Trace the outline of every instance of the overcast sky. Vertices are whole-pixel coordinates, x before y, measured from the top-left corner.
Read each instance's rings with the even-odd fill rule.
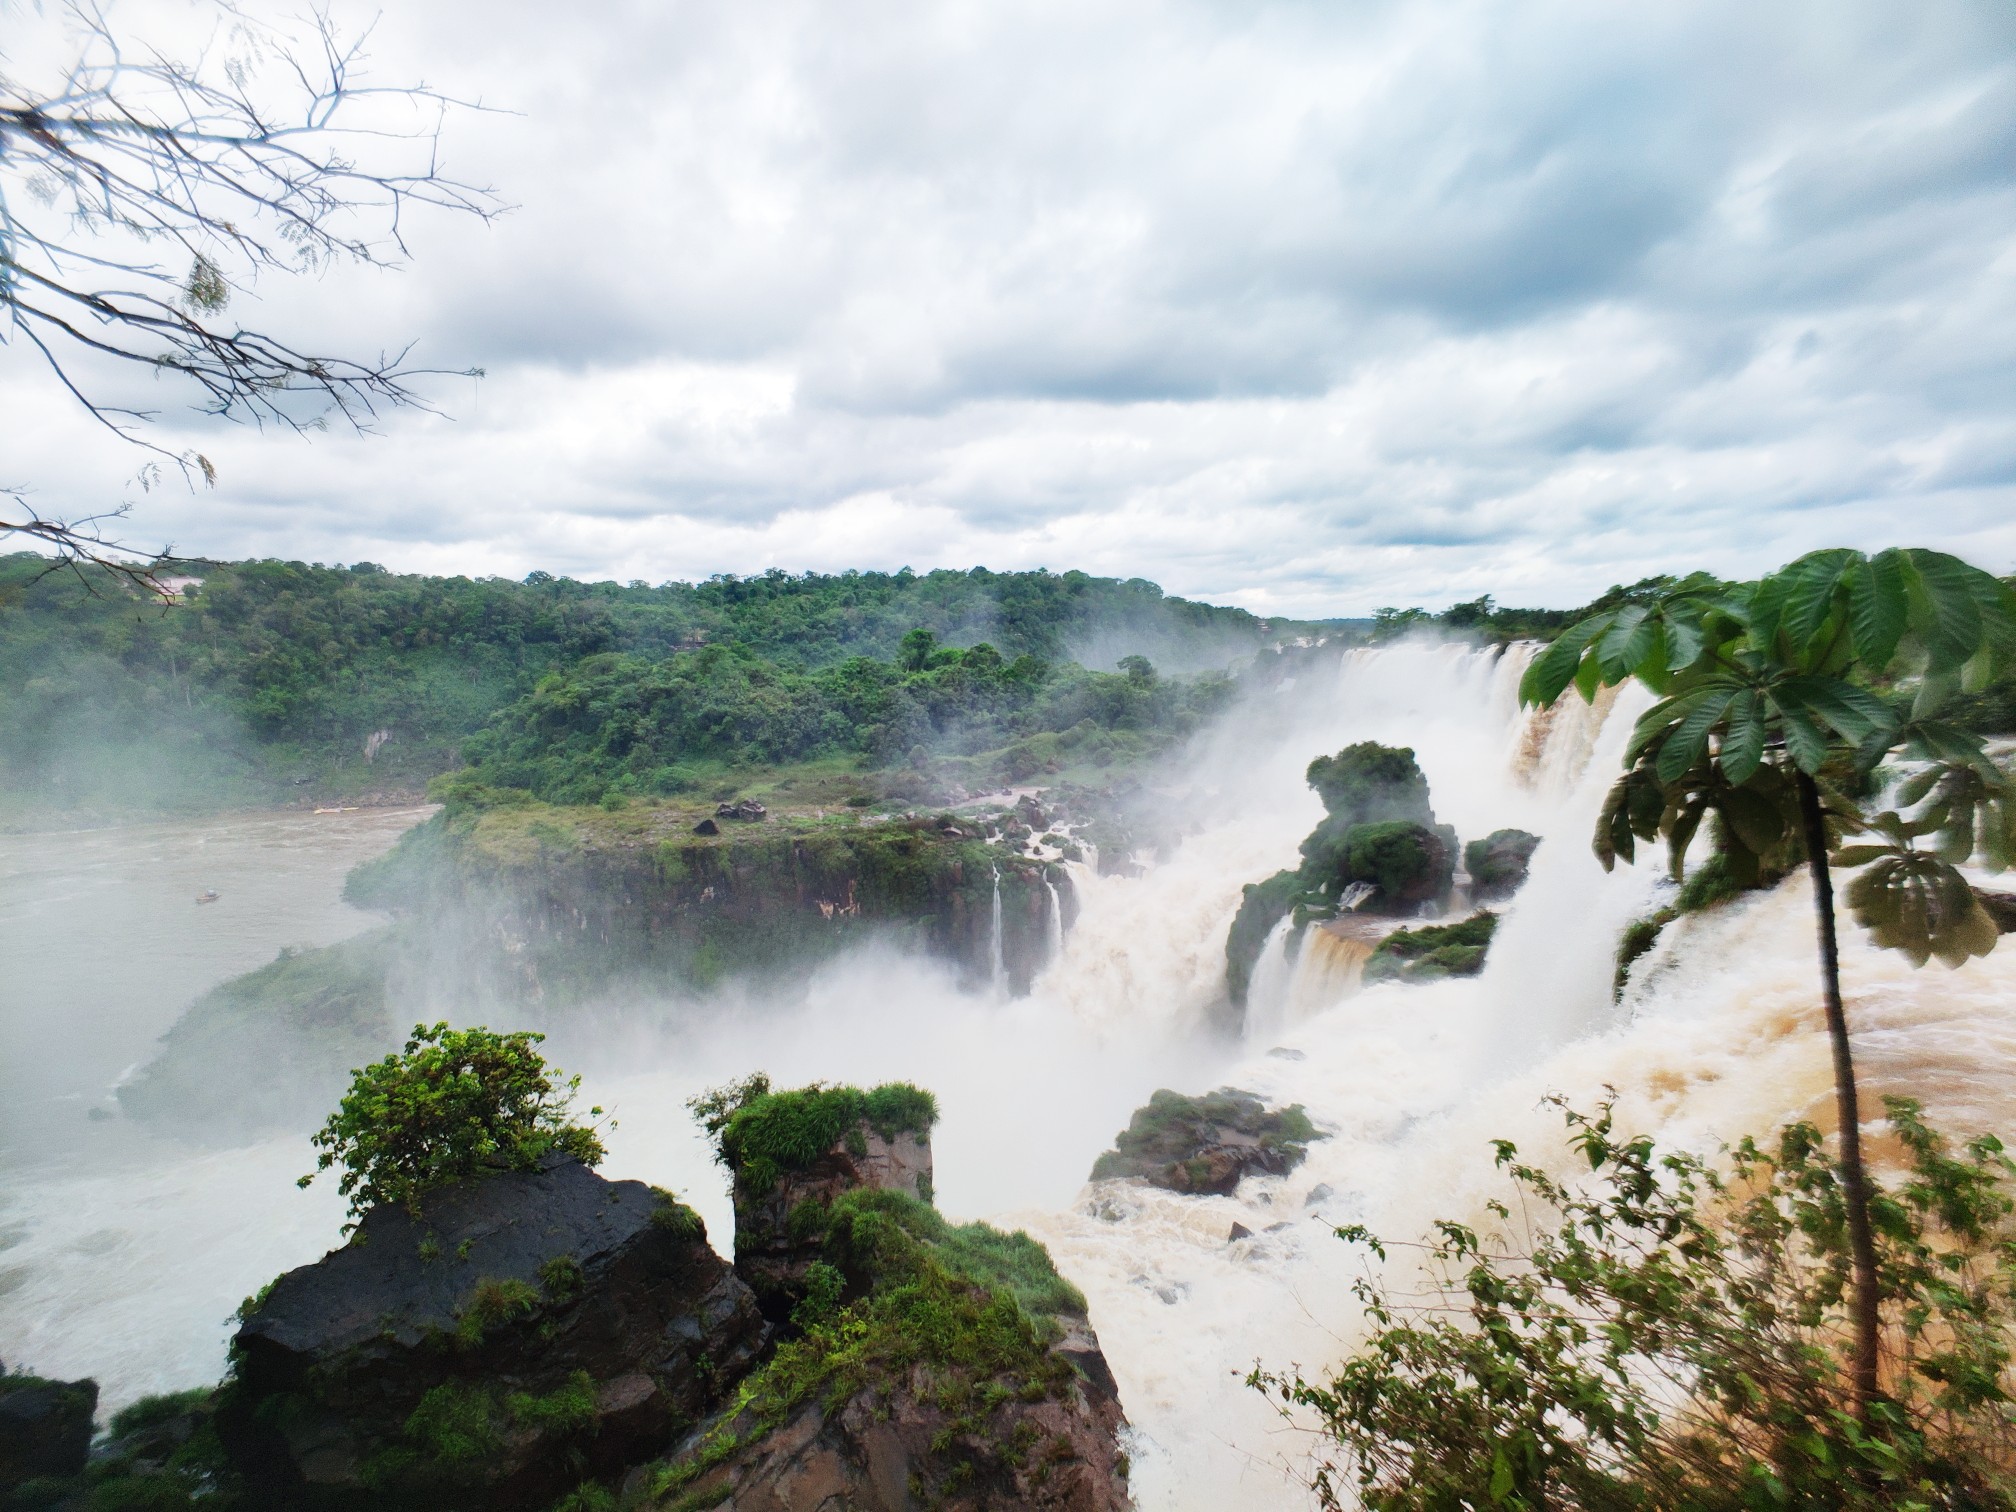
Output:
[[[223,432],[184,418],[164,383],[165,443],[202,448],[221,469],[215,491],[134,488],[140,458],[96,430],[17,349],[0,353],[0,482],[29,484],[51,512],[133,499],[135,534],[207,555],[379,561],[396,569],[657,580],[784,569],[1076,566],[1264,611],[1335,615],[1474,597],[1561,605],[1657,570],[1760,571],[1817,545],[1937,544],[2001,572],[2016,568],[2016,13],[2002,0],[1955,3],[1375,0],[1290,4],[1088,0],[647,3],[411,0],[381,18],[372,51],[381,81],[425,80],[517,112],[451,118],[443,141],[450,167],[493,184],[515,209],[491,226],[443,217],[417,228],[409,267],[262,284],[235,312],[349,351],[416,343],[420,360],[488,372],[431,389],[444,415],[401,414],[369,438]],[[180,46],[206,23],[199,3],[111,12]]]

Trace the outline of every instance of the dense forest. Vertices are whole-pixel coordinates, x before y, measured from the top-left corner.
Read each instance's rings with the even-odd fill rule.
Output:
[[[1073,730],[1127,756],[1178,737],[1225,698],[1223,670],[1275,643],[1336,628],[1278,621],[1164,595],[1154,584],[1077,573],[954,571],[718,577],[699,584],[585,583],[534,572],[522,582],[393,574],[366,562],[342,568],[267,561],[192,567],[175,604],[147,604],[115,582],[49,570],[43,557],[0,557],[0,800],[16,811],[38,807],[127,812],[414,789],[466,759],[490,763],[485,779],[564,801],[591,801],[608,790],[681,791],[697,764],[794,761],[829,755],[899,761],[919,747],[963,754]]]
[[[1281,648],[1380,642],[1423,631],[1493,642],[1547,638],[1572,620],[1660,592],[1670,578],[1617,587],[1575,610],[1500,608],[1487,596],[1440,611],[1382,608],[1372,620],[1284,621],[1168,596],[1151,583],[1068,572],[905,571],[714,578],[698,584],[586,583],[535,572],[522,581],[394,574],[366,562],[343,568],[270,561],[193,566],[172,603],[148,603],[117,581],[51,570],[44,557],[0,556],[0,819],[53,810],[103,816],[420,792],[432,778],[467,765],[472,783],[565,803],[688,791],[714,783],[725,768],[835,760],[881,769],[933,761],[980,781],[1014,780],[1075,764],[1122,765],[1178,742],[1235,695],[1233,674]],[[2016,684],[2007,675],[1959,704],[1963,722],[1986,733],[2016,732]]]

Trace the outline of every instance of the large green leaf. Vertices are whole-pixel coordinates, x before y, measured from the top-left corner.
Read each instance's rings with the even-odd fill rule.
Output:
[[[1594,653],[1606,682],[1619,682],[1628,677],[1648,655],[1654,644],[1656,625],[1648,605],[1633,605],[1619,611],[1612,623],[1594,644]]]
[[[1767,731],[1763,700],[1754,690],[1745,689],[1738,693],[1728,707],[1728,728],[1720,749],[1719,762],[1724,775],[1730,783],[1739,787],[1755,774],[1763,758]]]
[[[1874,731],[1891,723],[1891,708],[1875,695],[1840,678],[1803,674],[1774,683],[1771,695],[1780,708],[1795,707],[1818,718],[1848,741],[1859,743]]]
[[[1782,573],[1762,579],[1752,586],[1748,594],[1746,607],[1750,641],[1764,655],[1776,657],[1775,649],[1790,585]]]
[[[1662,617],[1665,643],[1666,664],[1669,671],[1677,672],[1692,664],[1701,657],[1705,646],[1705,638],[1699,617],[1688,613],[1682,608],[1677,607]]]
[[[1835,606],[1835,591],[1847,569],[1860,558],[1858,553],[1841,549],[1816,551],[1791,564],[1779,574],[1787,581],[1780,625],[1795,661],[1802,665],[1808,661]]]
[[[1901,551],[1899,558],[1906,590],[1909,628],[1924,643],[1928,659],[1927,670],[1932,674],[1955,673],[1975,655],[1984,640],[1981,609],[1974,577],[1978,570],[1945,553],[1914,548]]]
[[[1920,967],[1935,955],[1951,968],[1992,951],[2000,935],[1992,919],[1985,913],[1971,887],[1955,868],[1932,854],[1900,848],[1867,863],[1849,883],[1845,896],[1856,917],[1880,947],[1903,951]]]
[[[1662,782],[1675,782],[1705,754],[1710,734],[1740,690],[1725,684],[1716,684],[1705,688],[1691,697],[1691,706],[1660,750],[1656,765],[1657,774]]]
[[[1829,751],[1829,743],[1817,724],[1802,708],[1779,703],[1778,724],[1788,752],[1799,769],[1810,775],[1817,775],[1825,764]]]
[[[1718,806],[1727,827],[1746,848],[1759,856],[1768,855],[1782,843],[1788,830],[1787,818],[1779,808],[1761,793],[1748,788],[1734,788],[1720,795]]]
[[[1853,564],[1845,575],[1849,591],[1849,616],[1856,655],[1867,672],[1878,675],[1890,664],[1907,624],[1907,597],[1898,554],[1893,548]]]
[[[1613,613],[1603,613],[1582,621],[1563,632],[1530,665],[1521,680],[1520,697],[1522,704],[1552,705],[1574,680],[1578,666],[1586,647],[1607,629],[1615,617]]]

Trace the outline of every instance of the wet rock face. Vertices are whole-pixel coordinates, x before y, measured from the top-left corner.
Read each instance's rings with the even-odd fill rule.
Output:
[[[1125,1420],[1094,1340],[1100,1380],[1087,1375],[1065,1399],[1009,1403],[994,1410],[980,1436],[936,1400],[925,1378],[887,1396],[871,1391],[853,1396],[833,1411],[817,1401],[661,1506],[699,1506],[715,1493],[737,1512],[802,1512],[841,1507],[860,1512],[910,1512],[921,1506],[945,1506],[979,1512],[1043,1509],[1047,1512],[1121,1512],[1132,1507],[1117,1435]]]
[[[714,1406],[761,1351],[768,1334],[750,1292],[708,1245],[698,1216],[642,1182],[609,1182],[574,1162],[557,1161],[537,1172],[503,1174],[431,1193],[418,1216],[397,1205],[373,1209],[346,1247],[280,1278],[249,1315],[234,1341],[239,1384],[218,1427],[264,1506],[513,1508],[542,1506],[591,1471],[645,1458]]]
[[[1196,1098],[1159,1089],[1116,1139],[1116,1148],[1098,1157],[1090,1179],[1134,1178],[1177,1193],[1229,1195],[1247,1174],[1284,1175],[1302,1161],[1309,1141],[1321,1137],[1298,1105],[1271,1111],[1254,1095],[1228,1087]]]
[[[83,1471],[92,1439],[98,1389],[95,1380],[64,1382],[17,1375],[9,1376],[0,1368],[0,1496],[35,1478],[74,1476]]]
[[[839,1194],[856,1189],[889,1190],[928,1202],[932,1195],[933,1164],[929,1133],[904,1129],[885,1138],[864,1119],[844,1133],[826,1153],[804,1169],[783,1171],[765,1188],[745,1169],[736,1170],[733,1193],[736,1218],[735,1267],[772,1320],[783,1321],[803,1295],[807,1270],[822,1257],[824,1232],[815,1219]]]

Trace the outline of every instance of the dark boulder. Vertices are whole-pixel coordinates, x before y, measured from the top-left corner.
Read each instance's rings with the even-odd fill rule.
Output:
[[[1470,841],[1464,848],[1464,866],[1470,877],[1472,901],[1479,903],[1509,898],[1523,886],[1528,878],[1531,858],[1542,837],[1517,829],[1500,829],[1481,839]]]
[[[692,833],[698,836],[718,836],[721,832],[718,823],[712,818],[703,818],[693,826]]]
[[[8,1374],[0,1368],[0,1496],[31,1480],[73,1476],[82,1473],[90,1447],[98,1395],[97,1383],[89,1379],[70,1382],[51,1380],[23,1374]]]
[[[1155,1092],[1146,1106],[1136,1111],[1128,1128],[1116,1137],[1116,1148],[1101,1155],[1091,1171],[1091,1179],[1135,1178],[1177,1193],[1228,1195],[1248,1173],[1284,1175],[1304,1159],[1309,1141],[1321,1137],[1299,1105],[1272,1111],[1250,1093],[1226,1088],[1194,1098],[1165,1089]]]
[[[219,1417],[220,1434],[264,1506],[506,1508],[541,1506],[589,1472],[629,1463],[658,1451],[714,1406],[763,1349],[767,1332],[749,1291],[708,1245],[698,1215],[642,1182],[609,1182],[576,1163],[558,1160],[535,1172],[501,1174],[430,1193],[417,1213],[392,1204],[374,1208],[345,1247],[281,1277],[248,1311],[234,1342],[238,1378]]]

